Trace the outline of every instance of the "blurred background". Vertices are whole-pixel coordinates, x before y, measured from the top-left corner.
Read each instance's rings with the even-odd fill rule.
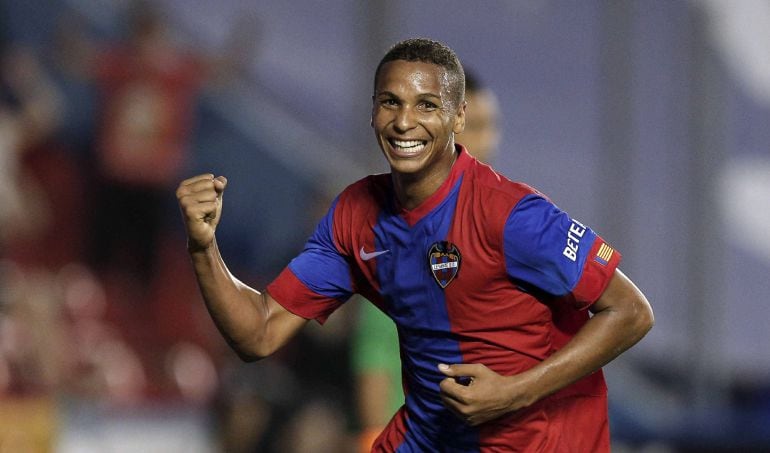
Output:
[[[422,35],[447,43],[498,99],[500,141],[491,163],[502,173],[535,186],[574,217],[593,227],[625,255],[621,268],[643,289],[655,309],[656,326],[642,342],[607,367],[614,450],[623,452],[770,451],[770,98],[770,3],[764,0],[728,0],[617,2],[610,1],[490,0],[476,4],[458,0],[283,1],[209,0],[0,0],[0,452],[354,452],[362,425],[357,407],[350,349],[359,303],[353,299],[322,328],[313,323],[280,354],[255,364],[241,364],[219,336],[203,307],[187,256],[174,191],[179,180],[202,171],[225,175],[230,179],[218,241],[231,270],[249,284],[263,288],[300,249],[334,193],[368,173],[388,170],[369,129],[373,72],[380,57],[396,40]]]

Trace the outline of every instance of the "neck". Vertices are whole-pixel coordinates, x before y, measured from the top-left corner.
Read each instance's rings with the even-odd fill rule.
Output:
[[[436,165],[417,173],[404,173],[392,172],[392,178],[395,194],[401,207],[408,210],[412,210],[421,204],[437,191],[448,177],[459,153],[453,149],[450,158],[444,163],[440,165]]]

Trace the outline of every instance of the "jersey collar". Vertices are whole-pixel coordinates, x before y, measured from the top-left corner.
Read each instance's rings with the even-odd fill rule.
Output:
[[[473,159],[462,145],[455,143],[455,148],[458,155],[456,160],[453,165],[447,178],[437,190],[429,197],[419,205],[413,209],[409,210],[402,208],[395,200],[397,212],[407,223],[411,227],[430,212],[444,200],[461,177],[463,173],[470,165]]]

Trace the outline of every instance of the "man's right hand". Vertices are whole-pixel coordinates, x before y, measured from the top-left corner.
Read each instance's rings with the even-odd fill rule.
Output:
[[[176,194],[181,210],[188,237],[188,250],[192,252],[204,250],[213,244],[215,231],[221,217],[222,203],[222,196],[228,181],[224,176],[215,177],[211,174],[203,174],[182,181],[177,189]]]

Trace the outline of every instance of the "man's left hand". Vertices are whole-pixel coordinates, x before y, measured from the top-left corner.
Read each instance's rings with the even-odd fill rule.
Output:
[[[514,405],[504,389],[510,387],[510,377],[503,376],[491,370],[483,364],[456,364],[452,365],[440,364],[437,368],[448,377],[440,382],[440,395],[444,405],[467,424],[475,426],[494,419],[522,406]]]

